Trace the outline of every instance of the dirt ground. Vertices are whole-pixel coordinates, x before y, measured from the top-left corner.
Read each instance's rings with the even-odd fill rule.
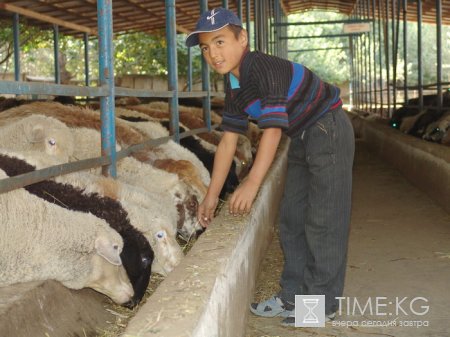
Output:
[[[450,215],[437,205],[427,196],[402,177],[399,172],[393,169],[367,150],[363,141],[357,141],[354,171],[353,204],[346,281],[344,292],[343,308],[333,324],[327,323],[326,328],[288,328],[280,326],[281,318],[259,318],[250,313],[246,337],[340,336],[361,337],[378,336],[405,337],[420,336],[439,337],[450,336],[449,308],[450,298],[449,286],[450,282]],[[255,302],[268,297],[279,290],[278,280],[282,269],[283,257],[278,238],[276,235],[261,266],[254,296]]]

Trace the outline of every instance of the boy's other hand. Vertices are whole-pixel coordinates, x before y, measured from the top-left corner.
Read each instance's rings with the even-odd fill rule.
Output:
[[[213,219],[215,210],[218,204],[219,199],[216,197],[211,197],[207,195],[206,195],[204,199],[200,205],[198,206],[197,215],[198,220],[202,226],[202,227],[206,228],[210,223]]]
[[[247,214],[250,210],[259,188],[259,184],[247,178],[244,182],[242,182],[232,195],[230,199],[229,208],[229,213],[236,216],[241,215]]]

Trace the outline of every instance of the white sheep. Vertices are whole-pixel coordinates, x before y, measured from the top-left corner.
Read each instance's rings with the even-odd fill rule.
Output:
[[[74,143],[73,137],[70,130],[66,125],[55,118],[32,114],[23,118],[16,118],[5,120],[0,120],[0,143],[2,147],[15,151],[28,150],[40,151],[59,158],[61,163],[68,162],[73,153]]]
[[[149,164],[143,163],[131,157],[127,157],[118,161],[117,171],[119,180],[123,182],[131,185],[140,187],[151,193],[161,196],[159,203],[165,205],[161,212],[166,213],[176,209],[178,212],[182,212],[175,224],[183,238],[187,239],[197,231],[202,229],[197,220],[196,213],[197,201],[205,195],[200,192],[191,188],[186,184],[175,174],[156,168]],[[73,156],[78,159],[86,159],[97,155],[97,150],[100,145],[100,134],[96,130],[84,128],[71,128],[75,143],[81,145],[76,147]],[[164,201],[164,196],[170,196],[172,199],[168,202]],[[98,169],[93,171],[98,172]]]
[[[0,263],[0,286],[6,286],[20,282],[37,281],[52,279],[60,282],[68,288],[79,289],[86,287],[92,288],[108,296],[116,302],[122,304],[128,302],[133,295],[133,290],[119,257],[123,247],[122,237],[104,221],[88,213],[75,212],[49,202],[29,193],[23,188],[9,192],[0,194]],[[0,151],[4,156],[22,159],[20,155],[5,151]],[[0,180],[8,177],[4,170],[0,170]]]

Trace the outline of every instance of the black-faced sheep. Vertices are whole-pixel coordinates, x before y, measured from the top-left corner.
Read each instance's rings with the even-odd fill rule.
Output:
[[[120,235],[104,221],[89,213],[82,213],[69,210],[53,202],[49,202],[23,189],[17,189],[10,192],[0,194],[0,258],[0,286],[5,286],[20,282],[37,281],[53,279],[72,289],[80,289],[86,287],[92,288],[108,296],[120,305],[130,301],[133,296],[133,289],[123,267],[120,255],[123,250],[123,241]],[[4,151],[0,158],[0,164],[7,171],[11,171],[23,161],[14,154],[5,155]],[[4,179],[11,175],[0,169],[0,179]]]
[[[123,240],[123,249],[120,255],[122,262],[133,287],[134,295],[126,305],[132,307],[138,303],[142,299],[149,282],[154,254],[146,238],[136,229],[131,225],[126,212],[120,204],[120,203],[110,198],[104,197],[94,194],[83,194],[81,190],[70,185],[58,183],[54,181],[47,180],[34,184],[23,187],[26,191],[46,201],[71,210],[91,214],[105,221],[120,234]],[[25,158],[21,159],[2,155],[1,157],[0,167],[9,177],[34,171],[35,167],[29,164]]]

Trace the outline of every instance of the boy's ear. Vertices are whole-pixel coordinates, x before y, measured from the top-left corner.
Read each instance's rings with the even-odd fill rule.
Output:
[[[242,29],[239,34],[239,39],[238,39],[240,43],[243,47],[246,47],[248,44],[248,35],[246,30],[244,29]]]

